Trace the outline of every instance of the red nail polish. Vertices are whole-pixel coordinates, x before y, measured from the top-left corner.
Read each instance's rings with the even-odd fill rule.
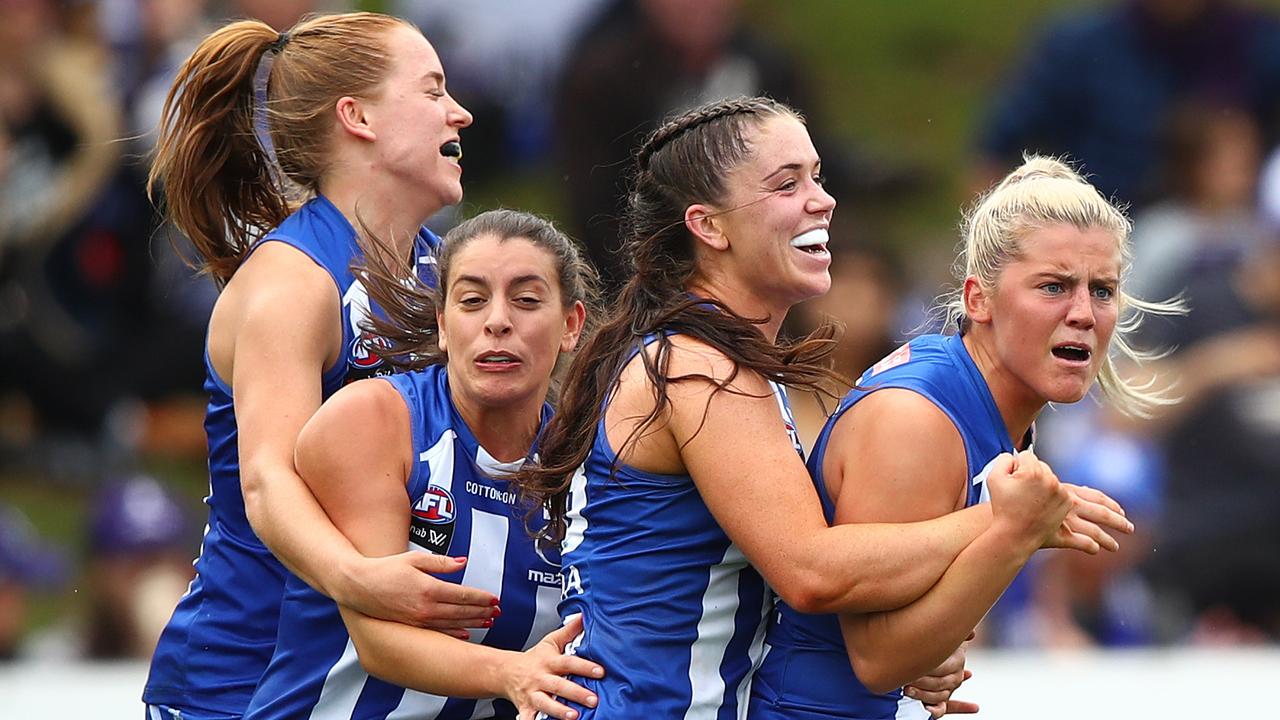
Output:
[[[499,598],[495,597],[493,597],[490,602],[489,604],[494,607],[499,606],[500,602]]]
[[[501,616],[502,612],[500,608],[495,606],[493,609],[492,618],[495,619]]]

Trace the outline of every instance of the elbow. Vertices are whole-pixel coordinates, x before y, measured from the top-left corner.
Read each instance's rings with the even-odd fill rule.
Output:
[[[357,659],[362,669],[370,676],[389,683],[397,684],[392,670],[381,653],[373,651],[368,644],[356,634],[352,633],[351,637],[353,645],[356,651]]]
[[[794,610],[808,614],[819,614],[835,612],[839,609],[839,600],[843,594],[839,585],[815,572],[803,571],[775,586],[780,597]]]
[[[901,688],[906,681],[901,679],[901,673],[896,671],[889,660],[849,648],[850,663],[855,675],[864,687],[870,692],[878,695],[888,693]]]

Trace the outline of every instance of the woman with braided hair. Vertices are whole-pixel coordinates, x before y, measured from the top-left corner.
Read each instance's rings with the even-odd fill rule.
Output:
[[[629,200],[624,251],[632,272],[612,312],[574,360],[562,389],[559,411],[544,433],[540,467],[523,470],[520,485],[547,510],[549,535],[562,542],[564,587],[561,616],[582,615],[584,631],[568,650],[608,668],[602,679],[573,678],[598,696],[597,708],[580,708],[583,717],[743,717],[753,671],[760,661],[765,622],[772,612],[772,588],[791,606],[805,612],[872,611],[905,606],[926,592],[975,537],[1017,538],[1021,545],[1070,547],[1090,552],[1117,545],[1104,528],[1129,529],[1109,498],[1076,496],[1032,455],[1004,456],[989,476],[992,503],[911,525],[827,525],[796,439],[784,386],[816,391],[827,374],[820,363],[830,347],[830,328],[796,343],[778,343],[777,332],[790,306],[828,291],[827,231],[836,202],[822,187],[821,162],[798,112],[767,98],[741,98],[697,108],[662,125],[640,149]],[[934,673],[959,677],[952,667]],[[953,683],[935,699],[946,700]]]
[[[299,430],[324,400],[352,379],[385,372],[363,328],[371,303],[350,265],[367,249],[426,272],[436,238],[421,225],[428,217],[462,197],[459,133],[473,118],[446,92],[444,70],[431,44],[409,23],[382,14],[352,13],[309,17],[283,34],[258,21],[233,22],[209,35],[184,64],[166,101],[150,183],[163,192],[171,221],[190,239],[222,291],[210,318],[206,349],[210,488],[210,513],[194,580],[158,642],[143,698],[151,718],[241,718],[275,647],[282,595],[290,571],[332,598],[369,616],[432,627],[461,635],[492,620],[497,600],[492,593],[438,580],[427,573],[457,573],[464,559],[413,551],[366,559],[334,526],[293,468]],[[265,74],[265,89],[254,85]]]

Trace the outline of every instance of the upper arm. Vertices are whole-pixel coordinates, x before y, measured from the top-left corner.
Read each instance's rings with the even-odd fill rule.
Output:
[[[869,394],[844,413],[833,428],[823,460],[823,475],[836,507],[835,523],[874,522],[912,522],[935,518],[964,507],[967,487],[965,449],[959,432],[949,417],[928,398],[907,389],[887,388]]]
[[[780,543],[772,525],[758,521],[762,514],[784,509],[787,514],[787,538],[795,541],[827,528],[812,481],[784,426],[778,403],[767,380],[755,373],[740,369],[727,389],[719,391],[708,381],[693,381],[671,384],[668,393],[671,400],[670,431],[680,451],[681,460],[715,519],[763,575],[775,586],[782,586],[795,565],[789,543]],[[702,373],[722,381],[730,377],[734,364],[722,355],[703,346],[687,342],[673,350],[669,375]]]
[[[412,442],[408,408],[392,385],[378,378],[357,382],[341,390],[326,402],[304,428],[298,438],[295,461],[298,472],[336,527],[366,556],[382,556],[403,552],[407,547],[410,505],[406,487],[412,460]]]
[[[230,381],[235,406],[242,476],[253,483],[263,468],[291,467],[297,434],[322,401],[322,378],[327,364],[335,360],[341,344],[340,305],[337,290],[328,274],[297,249],[273,241],[258,248],[233,277],[211,322],[209,350],[215,369]]]

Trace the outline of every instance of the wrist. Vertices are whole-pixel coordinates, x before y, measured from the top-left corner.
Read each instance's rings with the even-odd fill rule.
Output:
[[[1001,559],[1023,565],[1045,542],[1044,532],[1037,532],[1037,526],[1019,523],[995,514],[991,526],[984,534],[992,550],[999,555]]]

